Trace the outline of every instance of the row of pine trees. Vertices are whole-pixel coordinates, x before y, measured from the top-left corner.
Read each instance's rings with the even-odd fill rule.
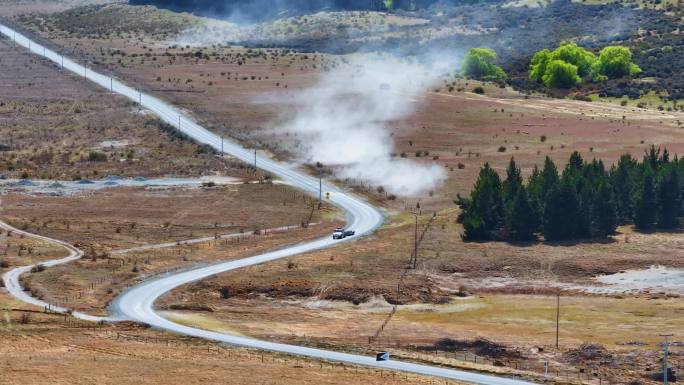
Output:
[[[633,223],[638,230],[649,231],[656,229],[669,230],[679,228],[682,209],[682,180],[684,176],[684,159],[671,159],[667,150],[662,151],[652,145],[640,162],[629,155],[623,155],[617,164],[607,170],[601,160],[585,161],[578,152],[572,154],[562,173],[548,156],[542,169],[535,168],[525,184],[520,171],[513,158],[509,163],[504,181],[487,163],[481,168],[479,177],[468,199],[459,195],[456,203],[463,209],[459,218],[464,227],[463,239],[469,241],[493,240],[524,241],[536,240],[541,233],[546,241],[557,241],[587,238],[605,238],[614,233],[618,225]]]

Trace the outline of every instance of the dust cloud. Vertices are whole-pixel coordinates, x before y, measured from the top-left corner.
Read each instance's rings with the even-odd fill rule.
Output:
[[[439,60],[435,57],[420,62],[385,54],[377,55],[354,56],[347,65],[340,66],[323,76],[316,86],[296,92],[292,101],[295,106],[294,115],[275,131],[283,135],[294,136],[298,139],[287,149],[299,156],[301,162],[312,164],[319,162],[335,171],[335,177],[383,187],[389,193],[405,196],[414,196],[433,189],[446,178],[445,170],[434,163],[403,158],[396,154],[390,127],[392,123],[413,114],[424,93],[434,85],[446,68],[444,60]]]

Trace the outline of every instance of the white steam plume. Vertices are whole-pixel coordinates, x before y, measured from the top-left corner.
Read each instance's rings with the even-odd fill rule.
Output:
[[[338,67],[323,77],[316,86],[299,92],[294,96],[295,113],[280,130],[284,133],[295,134],[298,140],[290,149],[300,156],[301,161],[312,164],[319,162],[334,168],[337,178],[358,180],[377,186],[383,186],[389,193],[408,196],[415,195],[434,188],[445,179],[446,173],[440,166],[393,156],[394,144],[387,126],[391,122],[408,116],[415,112],[417,100],[438,78],[440,68],[429,68],[420,64],[384,55],[371,58],[356,56],[349,64]]]

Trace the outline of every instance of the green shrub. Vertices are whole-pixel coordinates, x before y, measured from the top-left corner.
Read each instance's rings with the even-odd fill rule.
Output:
[[[507,78],[506,73],[498,66],[494,64],[497,58],[496,54],[493,50],[486,48],[471,48],[465,56],[462,65],[462,72],[464,76],[477,80],[490,81],[501,83],[505,82]]]

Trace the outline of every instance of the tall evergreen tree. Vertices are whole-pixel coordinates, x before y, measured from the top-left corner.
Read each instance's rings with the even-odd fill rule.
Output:
[[[520,169],[516,165],[514,158],[511,158],[508,165],[506,173],[507,177],[503,184],[503,198],[505,203],[512,202],[517,196],[519,191],[522,187],[523,183]]]
[[[552,189],[555,186],[559,183],[559,176],[557,167],[548,155],[545,159],[544,166],[542,170],[540,180],[541,184],[540,189],[541,196],[539,197],[543,200],[545,200],[546,196]]]
[[[459,197],[458,203],[463,211],[463,215],[464,233],[463,238],[466,240],[478,240],[489,239],[492,231],[501,225],[503,221],[502,188],[500,178],[487,162],[481,169],[478,179],[472,192],[470,199],[464,199]]]
[[[545,201],[543,219],[543,226],[542,230],[545,238],[550,241],[563,240],[570,239],[576,237],[579,211],[579,203],[576,192],[570,183],[561,183],[554,186],[547,196]]]
[[[646,172],[643,182],[642,187],[637,203],[635,213],[634,222],[637,228],[641,230],[646,230],[651,229],[655,226],[658,204],[657,206],[656,194],[653,177],[650,172]]]
[[[541,224],[542,212],[543,204],[543,200],[541,192],[541,173],[536,165],[535,166],[528,180],[526,191],[529,203],[532,209],[535,213],[537,220],[537,227],[536,231],[538,231]]]
[[[587,185],[584,178],[578,178],[577,181],[580,182],[574,190],[577,191],[577,195],[579,208],[576,217],[576,232],[575,237],[582,238],[590,238],[592,235],[592,223],[593,213],[594,195],[591,187]]]
[[[612,183],[615,193],[615,202],[618,214],[619,221],[624,222],[632,218],[634,210],[634,191],[636,184],[634,177],[634,171],[636,167],[636,161],[629,155],[625,154],[619,158],[617,167],[611,173]]]
[[[593,226],[595,235],[601,237],[605,237],[614,233],[616,229],[618,221],[617,209],[613,197],[613,191],[604,180],[599,186],[594,200],[593,209]]]
[[[583,158],[581,156],[578,151],[574,151],[571,155],[564,171],[566,173],[576,174],[581,172],[583,168],[584,164]]]
[[[526,191],[523,187],[518,190],[516,195],[506,213],[506,228],[510,240],[519,240],[517,241],[531,240],[535,238],[534,234],[537,230],[539,226],[539,221],[538,214],[530,204]]]
[[[658,198],[659,202],[658,209],[657,224],[659,228],[668,229],[672,229],[679,226],[679,218],[681,211],[682,201],[681,196],[681,186],[679,174],[674,167],[668,167],[658,186]]]

